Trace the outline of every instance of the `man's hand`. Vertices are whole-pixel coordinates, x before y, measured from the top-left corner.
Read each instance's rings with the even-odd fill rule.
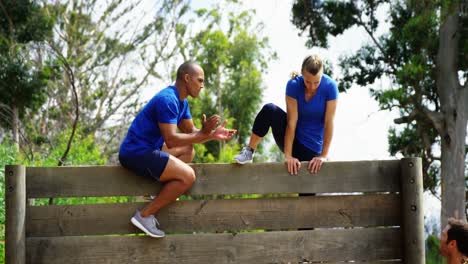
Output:
[[[225,120],[220,126],[216,128],[212,135],[214,139],[222,141],[228,140],[232,138],[237,131],[237,130],[230,129],[226,129],[225,126],[227,124],[227,120]]]
[[[205,113],[204,115],[203,113],[202,125],[201,132],[206,135],[210,135],[213,131],[214,128],[216,127],[220,120],[220,117],[217,115],[212,115],[207,121]]]
[[[292,175],[297,175],[297,174],[301,167],[301,163],[300,162],[297,158],[291,157],[285,157],[285,162],[287,166],[288,172]]]
[[[315,157],[309,162],[308,166],[308,170],[312,173],[316,173],[320,170],[322,165],[327,159],[326,157],[318,156],[316,157]]]

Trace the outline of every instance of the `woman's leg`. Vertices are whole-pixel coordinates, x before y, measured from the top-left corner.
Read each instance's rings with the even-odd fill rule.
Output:
[[[276,142],[283,152],[284,146],[284,138],[287,120],[287,115],[282,109],[275,105],[270,103],[263,106],[261,110],[257,115],[255,119],[248,147],[244,147],[239,154],[234,157],[234,161],[241,164],[249,163],[253,161],[254,153],[255,150],[262,139],[268,132],[271,126],[273,133]]]
[[[270,103],[265,105],[264,105],[260,112],[258,113],[253,125],[252,132],[249,144],[249,147],[255,150],[257,146],[260,142],[262,138],[266,135],[271,126],[272,132],[276,143],[283,152],[284,150],[284,139],[287,122],[287,116],[286,112],[279,107],[274,104]]]
[[[295,158],[299,159],[299,161],[309,161],[311,160],[318,155],[317,153],[309,149],[296,139],[294,140],[292,153]]]

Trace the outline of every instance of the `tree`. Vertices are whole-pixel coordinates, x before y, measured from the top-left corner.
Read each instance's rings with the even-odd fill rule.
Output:
[[[30,48],[36,43],[42,42],[52,33],[53,19],[46,15],[44,9],[35,1],[26,0],[12,1],[6,1],[0,0],[0,117],[0,123],[6,128],[11,129],[13,141],[17,150],[20,146],[20,125],[27,111],[35,112],[42,104],[45,100],[45,89],[47,78],[45,65],[32,63],[33,52],[30,52]]]
[[[55,18],[54,35],[48,39],[48,43],[39,47],[37,53],[42,54],[41,59],[50,65],[50,74],[47,89],[47,99],[41,106],[40,114],[31,113],[29,117],[28,134],[37,147],[43,146],[45,150],[54,142],[54,138],[61,132],[71,127],[81,127],[82,134],[94,136],[103,147],[103,151],[108,155],[116,154],[121,138],[125,133],[131,119],[140,108],[139,91],[152,80],[165,78],[158,69],[170,58],[175,55],[176,47],[171,41],[177,33],[176,26],[188,10],[187,0],[162,0],[152,3],[153,10],[149,16],[145,16],[145,6],[139,1],[128,2],[115,0],[106,3],[90,0],[69,1],[61,1],[45,6],[48,15]],[[72,142],[75,129],[73,129],[68,141]]]
[[[238,1],[226,1],[215,6],[211,10],[203,9],[195,10],[199,21],[204,21],[201,27],[185,45],[181,47],[182,54],[185,60],[192,59],[200,63],[205,70],[205,90],[198,99],[191,100],[193,117],[199,116],[204,113],[217,113],[224,119],[231,120],[231,126],[238,130],[237,142],[243,145],[250,134],[251,125],[261,102],[261,96],[264,89],[262,85],[262,74],[266,72],[266,65],[269,60],[274,59],[276,55],[269,50],[268,39],[259,36],[264,25],[252,23],[254,12],[250,10],[241,10]],[[206,151],[215,157],[221,158],[221,144],[209,142]],[[240,10],[236,12],[228,10]]]
[[[292,9],[293,16],[292,23],[303,33],[308,34],[307,46],[327,47],[329,35],[337,36],[355,25],[366,31],[371,41],[361,47],[356,53],[339,59],[344,76],[340,81],[343,89],[348,89],[354,84],[374,87],[377,79],[386,76],[390,78],[393,88],[386,90],[371,88],[371,93],[378,102],[382,110],[399,109],[401,117],[395,120],[395,124],[404,125],[403,129],[391,128],[389,135],[390,151],[392,155],[397,154],[422,156],[425,188],[435,193],[440,178],[442,204],[441,221],[444,227],[448,217],[453,216],[463,217],[466,213],[466,200],[465,160],[467,149],[465,141],[468,115],[468,70],[468,19],[466,1],[433,0],[427,1],[393,1],[389,4],[382,0],[344,1],[308,1],[296,0]],[[380,23],[377,12],[380,8],[389,9],[388,21],[390,30],[379,36],[376,31]],[[437,155],[439,147],[441,155]]]

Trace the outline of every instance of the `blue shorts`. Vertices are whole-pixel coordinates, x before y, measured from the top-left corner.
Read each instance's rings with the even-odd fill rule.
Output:
[[[160,177],[166,167],[169,159],[169,154],[163,151],[159,150],[153,150],[155,151],[144,153],[144,154],[132,156],[130,157],[119,155],[119,160],[122,166],[132,171],[138,175],[150,178],[151,179],[160,180]]]

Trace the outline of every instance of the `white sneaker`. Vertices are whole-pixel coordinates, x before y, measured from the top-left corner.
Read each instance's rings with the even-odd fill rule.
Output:
[[[252,163],[254,155],[254,153],[250,147],[248,146],[247,146],[243,148],[239,154],[234,157],[234,161],[240,164],[251,163]]]
[[[158,228],[159,224],[159,223],[153,214],[147,217],[142,217],[139,211],[137,210],[135,214],[131,219],[132,224],[133,224],[148,235],[152,237],[159,238],[161,238],[165,236],[165,235],[164,231],[163,231]]]

